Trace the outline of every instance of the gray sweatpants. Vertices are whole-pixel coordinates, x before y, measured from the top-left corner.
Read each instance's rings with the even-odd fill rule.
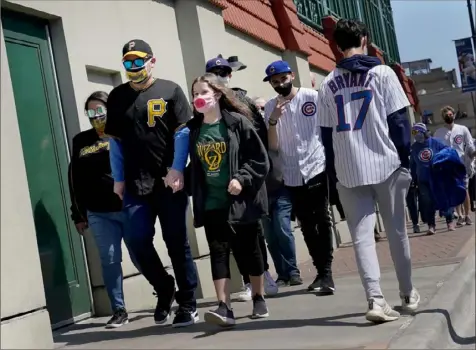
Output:
[[[375,202],[377,202],[389,243],[391,255],[395,268],[399,284],[399,290],[404,295],[410,295],[412,288],[411,271],[411,258],[409,241],[406,229],[406,220],[405,209],[406,197],[411,180],[410,172],[404,168],[398,168],[385,182],[378,184],[347,188],[338,183],[337,187],[346,217],[352,240],[358,268],[363,285],[365,289],[367,299],[377,296],[383,296],[380,286],[380,270],[374,237],[374,229],[376,221]]]

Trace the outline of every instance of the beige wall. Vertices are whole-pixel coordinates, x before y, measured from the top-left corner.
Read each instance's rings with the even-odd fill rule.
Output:
[[[329,73],[327,72],[322,71],[312,66],[310,66],[310,70],[311,74],[315,79],[315,87],[317,90],[320,86],[322,82]]]
[[[1,317],[1,348],[33,348],[37,346],[52,347],[52,333],[43,331],[49,328],[49,314],[44,308],[46,304],[35,230],[23,156],[16,111],[2,30],[1,37],[1,185]],[[25,330],[36,336],[34,340],[24,335]]]
[[[268,99],[276,95],[275,91],[271,87],[268,83],[262,81],[265,76],[265,69],[270,63],[282,59],[281,52],[262,43],[228,26],[227,25],[225,34],[226,38],[226,46],[224,46],[223,54],[225,58],[233,55],[237,55],[240,61],[248,66],[245,70],[234,72],[232,78],[230,86],[235,87],[239,87],[245,89],[250,97],[260,96]]]

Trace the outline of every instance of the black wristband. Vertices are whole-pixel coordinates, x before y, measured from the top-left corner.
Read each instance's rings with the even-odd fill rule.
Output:
[[[277,120],[269,119],[269,125],[272,126],[278,125],[277,124],[278,121]]]

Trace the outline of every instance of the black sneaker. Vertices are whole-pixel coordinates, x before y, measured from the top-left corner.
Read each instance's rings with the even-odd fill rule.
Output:
[[[301,277],[297,275],[295,276],[291,276],[289,281],[289,285],[292,286],[302,285],[303,283],[303,281]]]
[[[173,304],[175,296],[175,282],[172,276],[170,276],[170,281],[168,285],[164,285],[160,291],[156,291],[157,293],[158,299],[156,307],[154,314],[154,320],[156,324],[163,324],[167,322],[170,316],[172,304]]]
[[[277,288],[284,287],[285,287],[289,285],[289,281],[287,281],[283,279],[278,278],[275,283],[279,287]]]
[[[172,325],[173,328],[177,328],[186,327],[194,324],[198,322],[199,318],[197,310],[190,310],[184,309],[179,307],[177,311],[176,312]]]
[[[315,289],[315,293],[316,292],[320,295],[330,295],[334,294],[335,289],[335,285],[333,279],[331,275],[324,275],[323,277],[319,278],[319,282]]]
[[[205,322],[223,327],[233,327],[236,323],[233,311],[227,306],[224,302],[220,301],[217,308],[218,309],[206,311],[204,315]]]
[[[256,294],[253,298],[253,309],[252,313],[251,318],[255,319],[260,318],[264,318],[269,317],[269,314],[267,306],[265,301],[262,295],[260,295]]]
[[[316,288],[320,287],[320,279],[319,275],[317,275],[313,282],[309,285],[307,290],[311,292],[317,291],[316,290]]]
[[[129,323],[127,310],[123,309],[119,309],[114,312],[114,313],[111,319],[107,322],[106,327],[107,328],[118,328],[124,325]]]

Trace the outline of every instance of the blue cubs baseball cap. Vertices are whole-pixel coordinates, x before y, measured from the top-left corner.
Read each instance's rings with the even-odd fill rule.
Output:
[[[232,72],[232,68],[227,60],[221,57],[216,57],[207,61],[206,66],[206,72],[209,73],[212,69],[217,68],[224,68],[230,71],[230,73]]]
[[[287,73],[291,73],[292,71],[288,62],[280,60],[281,61],[276,61],[267,66],[266,70],[265,71],[266,77],[262,80],[265,82],[269,81],[271,77],[278,74]]]

